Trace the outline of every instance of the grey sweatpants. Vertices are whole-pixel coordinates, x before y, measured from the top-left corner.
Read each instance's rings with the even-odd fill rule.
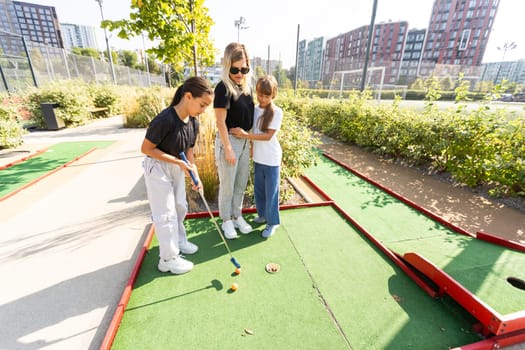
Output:
[[[218,171],[219,181],[219,197],[218,195],[219,215],[223,221],[229,220],[233,217],[238,218],[241,214],[244,196],[249,176],[249,168],[250,152],[248,140],[237,138],[232,135],[229,135],[230,142],[236,156],[236,164],[232,165],[226,161],[225,156],[224,148],[218,134],[215,141],[215,159]]]
[[[187,240],[185,228],[183,222],[188,210],[186,197],[185,182],[185,175],[183,171],[179,166],[169,163],[157,160],[149,157],[145,157],[143,163],[144,175],[148,198],[150,206],[152,220],[155,226],[155,233],[159,242],[160,258],[168,260],[180,254],[179,244]]]

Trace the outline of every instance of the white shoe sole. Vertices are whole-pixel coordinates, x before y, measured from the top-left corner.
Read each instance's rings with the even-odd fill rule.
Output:
[[[178,274],[176,275],[183,274],[189,272],[193,269],[193,267],[189,269],[183,270],[173,270],[169,268],[163,268],[160,266],[158,266],[158,270],[165,273],[165,272],[169,272],[173,274]]]

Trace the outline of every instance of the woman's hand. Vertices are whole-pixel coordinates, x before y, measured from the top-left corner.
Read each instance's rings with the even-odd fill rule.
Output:
[[[225,149],[225,158],[228,163],[233,166],[234,165],[236,164],[236,156],[234,151],[232,150],[234,149]]]
[[[249,133],[247,132],[243,129],[239,127],[234,127],[236,128],[232,128],[229,130],[231,134],[239,138],[248,138]]]

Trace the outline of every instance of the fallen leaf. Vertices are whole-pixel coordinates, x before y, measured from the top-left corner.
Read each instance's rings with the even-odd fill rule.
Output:
[[[244,330],[246,334],[253,335],[254,335],[254,332],[252,330],[245,328]]]

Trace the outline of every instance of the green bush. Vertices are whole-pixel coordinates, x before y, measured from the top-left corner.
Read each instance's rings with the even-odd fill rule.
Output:
[[[525,117],[523,113],[510,113],[500,109],[492,111],[488,105],[482,105],[478,110],[468,111],[460,100],[471,94],[456,89],[455,94],[459,102],[455,105],[455,109],[443,111],[438,109],[434,102],[436,98],[442,97],[442,92],[429,88],[423,112],[399,108],[399,101],[395,99],[392,104],[378,104],[370,100],[369,95],[356,93],[351,94],[345,99],[298,98],[292,101],[287,98],[283,99],[283,106],[297,113],[302,113],[301,120],[305,120],[311,128],[342,141],[358,145],[378,154],[402,160],[404,163],[427,166],[437,171],[447,171],[459,182],[471,187],[488,186],[492,195],[525,196]]]
[[[94,107],[105,107],[109,110],[99,114],[103,117],[107,117],[121,113],[120,97],[116,91],[119,87],[112,85],[90,84],[88,87],[88,91],[91,98],[93,108]]]
[[[0,94],[0,101],[3,101],[0,105],[0,149],[9,148],[14,148],[23,143],[22,134],[23,136],[24,131],[18,117],[18,108],[14,101],[6,94]]]
[[[33,123],[38,127],[45,128],[46,124],[41,109],[41,103],[51,102],[59,104],[59,107],[55,108],[55,112],[58,117],[63,119],[66,127],[78,126],[86,123],[91,117],[89,111],[92,101],[85,83],[77,81],[63,81],[50,84],[40,88],[33,88],[29,90],[25,97],[25,105],[31,114]]]

